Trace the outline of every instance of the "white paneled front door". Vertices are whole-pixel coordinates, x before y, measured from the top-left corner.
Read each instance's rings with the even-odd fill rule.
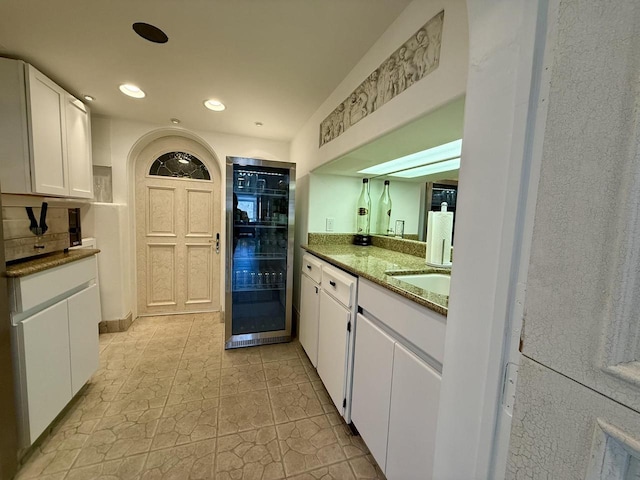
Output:
[[[216,311],[220,309],[219,286],[219,251],[217,245],[220,222],[220,178],[214,160],[208,152],[194,142],[178,137],[165,137],[146,147],[140,155],[136,165],[136,233],[138,315],[153,314],[167,314],[194,311]],[[186,176],[165,176],[172,174],[184,175],[182,164],[188,170],[197,160],[201,161],[211,179],[199,179]],[[177,163],[171,152],[187,154],[183,159],[184,163]]]

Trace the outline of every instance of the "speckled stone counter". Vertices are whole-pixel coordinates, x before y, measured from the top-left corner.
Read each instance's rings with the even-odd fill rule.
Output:
[[[6,276],[12,278],[21,277],[33,274],[85,258],[92,256],[100,252],[100,249],[79,249],[75,250],[71,250],[67,253],[61,252],[56,252],[34,259],[6,266]]]
[[[401,281],[388,273],[400,272],[404,274],[427,273],[450,273],[449,270],[428,267],[423,258],[373,246],[362,247],[349,244],[320,244],[301,245],[303,249],[330,263],[355,275],[367,279],[434,311],[446,316],[448,309],[448,296],[430,292]]]

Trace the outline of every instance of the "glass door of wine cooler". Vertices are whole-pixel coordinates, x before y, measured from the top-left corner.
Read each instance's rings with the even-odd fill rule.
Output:
[[[295,179],[294,164],[233,157],[227,157],[227,228],[229,240],[227,244],[226,314],[225,336],[227,348],[291,341],[291,325],[293,242],[293,187]]]

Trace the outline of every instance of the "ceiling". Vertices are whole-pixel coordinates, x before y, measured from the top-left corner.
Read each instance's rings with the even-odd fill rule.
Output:
[[[97,99],[90,106],[95,114],[166,125],[172,117],[181,119],[181,127],[289,141],[408,4],[410,0],[72,0],[0,0],[0,55],[25,59],[77,97],[88,93]],[[133,22],[146,22],[161,28],[170,37],[167,44],[154,44],[139,37],[132,29]],[[121,94],[117,87],[123,83],[135,83],[148,94],[145,99],[132,99]],[[216,97],[228,107],[223,113],[204,109],[203,100]]]
[[[464,97],[460,97],[412,122],[348,153],[331,162],[325,164],[315,169],[314,173],[361,177],[364,175],[358,171],[375,165],[463,138]],[[401,181],[412,182],[435,181],[445,179],[457,179],[457,174],[445,173],[407,179],[383,175],[379,177]]]

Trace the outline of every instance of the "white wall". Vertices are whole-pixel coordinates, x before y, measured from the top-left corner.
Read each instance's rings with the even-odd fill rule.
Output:
[[[298,198],[312,199],[305,189],[309,181],[305,177],[315,168],[406,124],[459,97],[465,93],[468,67],[468,32],[466,3],[462,0],[414,0],[400,15],[305,124],[292,140],[290,158],[297,163]],[[374,70],[427,21],[444,9],[445,15],[439,68],[351,127],[341,136],[319,148],[318,143],[320,122],[341,102]],[[300,258],[298,253],[295,260],[294,290],[294,306],[299,306]],[[308,230],[305,223],[299,222],[296,226],[296,253],[301,243],[306,243]],[[314,221],[318,221],[310,204],[307,212],[300,210],[298,216],[306,214]],[[324,222],[324,217],[320,217],[320,222]]]
[[[116,222],[121,230],[112,232],[104,229],[100,235],[100,229],[96,226],[96,237],[100,245],[103,241],[100,236],[107,236],[110,245],[116,237],[120,243],[118,247],[122,254],[122,262],[107,265],[109,272],[105,274],[122,280],[122,289],[115,289],[105,294],[107,298],[102,298],[103,303],[110,302],[114,304],[114,311],[130,312],[136,313],[135,300],[133,296],[135,290],[135,236],[132,223],[133,213],[131,206],[133,187],[132,170],[132,155],[135,146],[140,148],[139,139],[161,130],[165,134],[178,134],[185,133],[192,137],[195,136],[216,154],[223,179],[225,174],[225,162],[227,156],[241,156],[284,161],[288,161],[290,146],[288,142],[268,140],[211,132],[197,131],[117,119],[98,118],[94,123],[93,132],[99,140],[94,147],[94,155],[97,148],[101,162],[112,166],[114,203],[123,205],[125,223]],[[224,305],[224,280],[221,284],[221,304]],[[224,261],[221,261],[221,278],[224,278]],[[221,218],[224,219],[225,202],[223,200]],[[225,252],[223,243],[220,254],[223,260]],[[224,239],[224,221],[220,235]],[[224,182],[222,188],[222,196],[226,195]],[[105,159],[105,155],[110,155],[110,160]]]
[[[308,232],[326,232],[326,218],[334,218],[334,233],[354,233],[356,220],[356,204],[362,188],[362,178],[334,175],[318,174],[310,173],[310,178],[308,211],[310,212],[308,228]],[[420,184],[408,182],[390,182],[390,194],[392,201],[391,229],[395,227],[395,221],[399,219],[405,221],[405,234],[417,234],[418,230],[420,202]],[[383,188],[383,180],[370,180],[371,212],[371,232],[374,233],[377,216],[377,208]]]
[[[532,169],[532,139],[529,134],[535,126],[537,112],[547,104],[546,99],[540,96],[540,79],[544,73],[538,54],[544,47],[546,21],[545,0],[469,0],[470,66],[465,107],[463,157],[460,171],[457,210],[455,256],[452,273],[433,476],[439,480],[478,479],[503,479],[509,428],[510,414],[502,405],[502,382],[512,340],[518,341],[522,314],[518,307],[522,300],[519,296],[526,287],[519,271],[524,245],[532,233],[528,230],[532,199],[537,190]],[[507,432],[506,439],[498,437],[496,428],[499,418],[505,421],[499,428]]]

